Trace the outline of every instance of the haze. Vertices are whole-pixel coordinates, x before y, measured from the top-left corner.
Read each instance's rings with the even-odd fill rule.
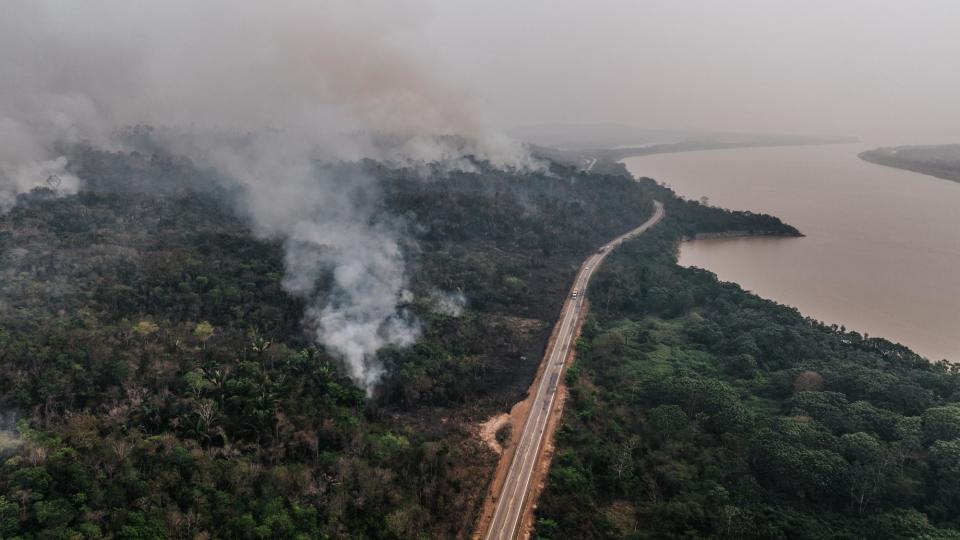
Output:
[[[310,120],[341,125],[346,129],[427,128],[436,131],[476,131],[478,124],[508,128],[528,124],[613,122],[660,128],[823,134],[886,135],[951,135],[960,133],[960,73],[956,60],[960,45],[960,4],[947,0],[917,3],[856,0],[842,2],[738,0],[719,2],[529,0],[525,2],[415,0],[398,4],[378,1],[271,2],[269,7],[250,2],[148,3],[132,7],[124,3],[18,2],[3,0],[6,79],[22,88],[26,78],[8,76],[14,65],[41,66],[57,74],[57,85],[110,96],[112,113],[130,121],[207,121],[224,123],[226,118],[278,123],[310,111]],[[90,65],[106,56],[114,70],[108,77]],[[61,43],[69,43],[73,61],[54,54]],[[217,93],[197,92],[197,86],[217,84]],[[134,67],[148,59],[148,69]],[[96,72],[96,82],[83,75]],[[125,92],[140,95],[139,103]]]
[[[377,207],[365,193],[370,180],[359,176],[344,185],[337,174],[317,173],[314,162],[369,157],[395,165],[440,164],[446,171],[472,168],[465,155],[513,172],[542,170],[544,165],[500,132],[529,124],[619,123],[651,128],[847,135],[957,133],[960,126],[955,98],[960,92],[955,56],[960,47],[960,8],[949,2],[926,2],[923,9],[858,2],[723,2],[560,2],[540,0],[520,3],[414,1],[401,4],[382,1],[269,2],[215,0],[134,3],[116,0],[82,3],[60,0],[7,2],[0,20],[0,214],[12,208],[19,195],[41,185],[55,185],[62,196],[82,189],[63,148],[81,140],[102,147],[117,145],[116,132],[135,123],[161,127],[155,134],[169,150],[215,169],[242,194],[237,206],[259,236],[285,241],[286,291],[310,304],[303,319],[318,339],[347,360],[355,380],[371,392],[383,370],[375,360],[381,346],[412,344],[420,329],[401,307],[409,300],[398,224],[374,219]],[[332,268],[336,281],[333,295],[314,289],[318,277]],[[215,134],[238,129],[254,134],[243,139]]]
[[[473,1],[437,3],[429,25],[445,73],[449,73],[487,108],[499,124],[619,122],[651,127],[822,134],[887,135],[952,135],[960,133],[960,108],[955,105],[960,86],[957,56],[960,46],[960,4],[947,0],[912,2],[843,1],[632,1],[604,0],[589,2],[537,0],[522,2]]]

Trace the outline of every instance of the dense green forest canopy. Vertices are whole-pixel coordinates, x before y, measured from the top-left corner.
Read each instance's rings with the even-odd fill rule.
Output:
[[[588,175],[559,166],[540,174],[512,175],[477,163],[477,172],[440,174],[390,169],[371,162],[321,166],[362,170],[378,179],[378,214],[392,216],[403,228],[403,248],[413,296],[405,307],[419,319],[424,331],[414,346],[379,351],[387,372],[372,399],[356,388],[321,343],[311,343],[301,325],[304,306],[281,288],[284,268],[281,240],[256,239],[236,208],[237,193],[213,173],[163,151],[109,152],[78,146],[69,160],[85,187],[77,196],[59,197],[44,188],[22,196],[14,208],[0,218],[0,434],[0,538],[294,538],[298,537],[425,538],[465,536],[472,527],[497,457],[474,438],[474,423],[521,400],[578,263],[599,245],[646,220],[652,210],[651,197],[671,196],[651,181],[616,175]],[[431,293],[437,289],[462,293],[467,305],[459,317],[436,309]],[[762,226],[785,227],[772,217],[740,214],[738,218]],[[723,227],[725,212],[711,209],[715,227]]]
[[[591,312],[578,345],[577,360],[567,374],[571,397],[563,417],[549,479],[538,510],[537,538],[870,538],[960,538],[960,372],[954,365],[930,362],[899,345],[807,319],[792,308],[759,298],[703,270],[676,265],[676,244],[704,223],[716,229],[714,211],[690,204],[673,203],[662,226],[626,244],[609,258],[591,286]]]

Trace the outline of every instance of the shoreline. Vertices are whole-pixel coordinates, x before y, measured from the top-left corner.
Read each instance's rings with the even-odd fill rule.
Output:
[[[861,152],[858,154],[858,158],[866,162],[881,166],[912,172],[941,179],[960,183],[960,171],[948,169],[939,169],[929,164],[916,161],[899,159],[893,156],[887,155],[878,149]]]
[[[599,161],[609,161],[618,162],[631,157],[639,157],[662,154],[738,149],[771,148],[805,146],[856,144],[860,142],[859,138],[853,137],[838,137],[836,138],[816,138],[796,140],[757,140],[724,142],[720,141],[685,141],[673,143],[662,143],[636,147],[626,147],[611,149],[596,149],[584,151]]]
[[[681,242],[690,242],[700,240],[706,240],[725,239],[740,238],[763,237],[769,238],[773,237],[784,238],[802,238],[807,236],[799,232],[795,234],[786,233],[778,231],[724,231],[726,232],[698,233],[692,236],[684,236]]]
[[[758,297],[795,308],[804,315],[818,321],[842,324],[905,346],[920,356],[934,362],[944,359],[953,364],[960,364],[960,358],[955,352],[954,339],[941,329],[943,325],[926,327],[916,321],[927,320],[913,312],[894,316],[883,310],[862,314],[866,310],[877,304],[867,299],[855,301],[848,298],[837,304],[811,304],[809,297],[804,302],[795,290],[787,294],[767,290],[763,293],[758,293],[748,276],[724,273],[722,267],[699,264],[695,265],[712,273],[725,276],[720,280],[736,284],[746,290],[754,291]],[[685,243],[700,240],[721,240],[741,238],[789,238],[790,235],[777,234],[770,231],[755,231],[741,230],[718,233],[710,232],[684,235],[676,250],[679,265],[679,254]],[[784,253],[791,254],[817,252],[817,244],[823,242],[822,238],[818,238],[809,243],[813,247],[801,248],[799,243],[783,244],[781,248],[772,247],[781,243],[769,244],[769,249],[782,249]],[[757,250],[765,252],[763,241],[753,244],[732,242],[728,245],[712,244],[714,249],[744,250],[745,257]],[[899,170],[905,169],[867,159],[859,152],[853,151],[850,156],[859,155],[860,159],[853,162],[864,162]],[[873,180],[869,170],[858,169],[862,178]],[[930,176],[930,171],[908,171]],[[771,268],[779,272],[782,265],[774,264]],[[711,244],[703,243],[701,249],[708,249]],[[695,244],[689,244],[689,250],[697,249]],[[938,193],[944,190],[930,186]],[[637,175],[644,169],[639,165]],[[617,162],[626,169],[626,163]],[[677,189],[667,182],[667,187]],[[850,302],[858,305],[851,308]],[[871,165],[861,165],[867,168]]]

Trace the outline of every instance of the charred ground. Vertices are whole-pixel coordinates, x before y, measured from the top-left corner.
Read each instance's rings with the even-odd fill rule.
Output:
[[[598,244],[642,222],[651,210],[652,193],[665,194],[654,182],[617,175],[587,175],[559,166],[539,174],[509,174],[478,163],[474,173],[424,174],[423,170],[394,170],[369,162],[333,166],[361,169],[379,179],[381,209],[404,227],[402,238],[413,298],[402,307],[420,319],[424,333],[412,347],[380,351],[387,373],[372,400],[347,379],[337,360],[310,342],[300,325],[304,305],[282,291],[283,251],[280,242],[256,239],[231,204],[235,195],[211,173],[164,152],[111,153],[80,147],[70,162],[87,187],[77,195],[58,199],[48,190],[35,190],[0,220],[0,271],[4,277],[0,307],[0,397],[8,429],[0,472],[0,532],[4,537],[99,536],[152,538],[203,535],[233,538],[319,536],[391,538],[464,536],[470,528],[497,458],[473,438],[472,423],[519,400],[539,360],[552,323],[578,262]],[[467,303],[458,317],[438,311],[432,295],[439,290],[463,294]]]

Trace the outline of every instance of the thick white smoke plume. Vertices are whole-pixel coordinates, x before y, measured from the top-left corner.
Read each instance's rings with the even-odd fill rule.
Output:
[[[405,40],[429,10],[426,3],[357,0],[330,0],[325,2],[237,0],[96,1],[44,0],[21,2],[3,0],[0,22],[0,212],[11,207],[16,195],[57,178],[59,192],[74,193],[81,186],[59,148],[81,140],[107,146],[119,144],[109,136],[121,127],[137,124],[159,125],[194,135],[169,139],[170,149],[216,169],[241,188],[243,210],[258,235],[283,240],[286,251],[285,290],[308,301],[305,323],[319,342],[344,359],[352,377],[370,393],[382,372],[375,354],[384,345],[407,345],[417,338],[420,326],[399,307],[409,297],[396,227],[377,215],[377,183],[366,175],[318,165],[318,160],[352,160],[367,157],[406,166],[430,162],[449,169],[471,169],[470,155],[499,167],[526,170],[538,167],[521,146],[485,128],[464,104],[465,98],[437,83]],[[241,141],[202,133],[242,131],[250,134]],[[333,283],[317,286],[330,271]]]
[[[354,167],[320,164],[307,158],[319,152],[306,138],[298,134],[272,131],[244,136],[241,142],[191,136],[162,137],[170,148],[213,166],[241,188],[241,205],[258,236],[283,239],[285,251],[284,290],[306,301],[305,325],[326,348],[343,359],[351,377],[370,394],[383,372],[375,353],[385,345],[405,346],[414,342],[420,331],[419,323],[396,306],[410,296],[397,235],[399,228],[390,220],[376,215],[380,195],[378,181]],[[322,280],[327,274],[333,279],[329,284]]]
[[[37,188],[47,188],[58,194],[73,194],[77,192],[80,186],[80,180],[74,175],[66,170],[67,159],[62,156],[52,159],[46,159],[42,152],[37,152],[34,159],[22,160],[23,153],[17,154],[12,158],[5,156],[0,156],[0,215],[6,213],[15,205],[17,195],[28,192]],[[8,154],[11,147],[7,147],[2,154]],[[4,135],[0,134],[0,140]]]

